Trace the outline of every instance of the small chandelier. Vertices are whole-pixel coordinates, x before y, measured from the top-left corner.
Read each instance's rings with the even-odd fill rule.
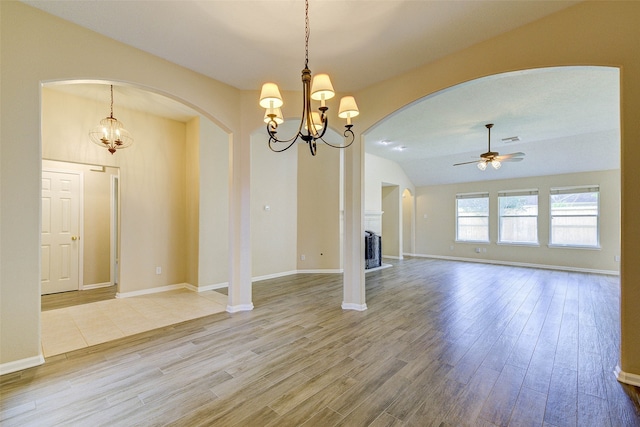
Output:
[[[300,138],[308,144],[312,155],[316,156],[317,144],[318,139],[333,148],[347,148],[354,142],[351,119],[360,113],[353,96],[344,96],[340,102],[338,117],[346,119],[344,136],[349,141],[343,145],[334,145],[322,139],[328,127],[327,107],[325,101],[336,96],[328,74],[319,74],[312,78],[308,65],[309,20],[308,13],[308,0],[305,0],[305,65],[302,71],[303,99],[301,121],[297,132],[291,139],[281,140],[276,137],[278,125],[284,122],[281,110],[283,102],[278,86],[274,83],[265,83],[262,87],[259,104],[266,109],[264,120],[267,125],[267,130],[269,137],[268,145],[272,151],[279,152],[287,150]],[[317,112],[311,110],[311,100],[321,101]],[[284,147],[277,147],[275,143],[283,143]]]
[[[113,116],[113,85],[111,85],[111,93],[110,116],[107,117],[101,120],[99,125],[89,132],[89,136],[92,142],[102,147],[107,148],[110,153],[113,154],[119,149],[126,148],[133,144],[133,139],[128,131],[124,127],[122,123]]]

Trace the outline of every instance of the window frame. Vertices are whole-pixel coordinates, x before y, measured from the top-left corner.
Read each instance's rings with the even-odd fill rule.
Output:
[[[539,189],[525,189],[523,190],[504,190],[498,192],[497,203],[497,213],[498,231],[497,244],[500,245],[527,246],[533,246],[535,247],[540,246],[539,231],[539,212],[540,208],[539,199]],[[505,217],[524,218],[522,217],[531,218],[535,218],[536,229],[535,233],[536,241],[511,241],[502,239],[502,219]],[[536,215],[502,215],[501,206],[501,198],[506,197],[516,197],[519,196],[536,196]]]
[[[485,244],[490,243],[490,205],[489,192],[479,192],[475,193],[460,193],[455,195],[455,242],[460,243],[483,243]],[[458,201],[464,199],[486,199],[487,203],[487,212],[486,216],[477,216],[475,215],[463,216],[463,218],[486,218],[487,240],[471,240],[461,239],[459,235],[459,217]]]
[[[549,241],[548,248],[554,248],[577,249],[597,250],[601,249],[600,242],[600,199],[600,185],[586,185],[584,186],[556,187],[550,188],[549,195]],[[553,243],[552,238],[554,229],[553,224],[554,215],[553,214],[553,207],[552,196],[560,194],[579,194],[582,193],[597,193],[597,201],[596,205],[597,211],[597,215],[575,215],[575,217],[596,217],[596,241],[595,245],[585,245],[569,244]]]

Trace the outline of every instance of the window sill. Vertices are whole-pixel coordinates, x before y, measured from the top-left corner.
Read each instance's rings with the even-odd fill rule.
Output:
[[[572,249],[593,250],[601,250],[601,248],[598,244],[598,246],[588,246],[568,245],[555,245],[549,244],[548,247],[554,249]]]
[[[538,243],[510,242],[497,242],[497,245],[504,246],[515,246],[534,247],[540,247],[540,244]]]
[[[455,243],[460,243],[465,244],[463,243],[476,244],[490,244],[490,241],[483,241],[465,240],[455,240]]]

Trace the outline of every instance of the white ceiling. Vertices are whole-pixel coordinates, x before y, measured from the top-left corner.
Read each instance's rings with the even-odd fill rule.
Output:
[[[620,163],[619,70],[615,68],[597,67],[559,67],[508,73],[472,81],[432,95],[416,102],[384,120],[366,135],[366,151],[398,162],[416,186],[590,171],[617,169]],[[473,164],[452,167],[456,163],[472,161],[487,151],[488,140],[487,123],[494,123],[491,133],[491,150],[504,154],[523,151],[526,155],[523,161],[506,163],[497,171],[491,168],[481,171]],[[503,142],[502,138],[519,137],[519,142]]]
[[[300,0],[157,0],[153,1],[87,0],[23,0],[23,2],[102,34],[244,90],[259,89],[264,81],[274,80],[285,90],[300,90],[300,72],[304,65],[304,2]],[[437,59],[565,8],[578,2],[558,0],[487,1],[483,0],[449,1],[383,0],[310,0],[309,9],[310,30],[309,65],[313,73],[329,72],[337,92],[355,91]]]
[[[568,68],[496,76],[455,87],[419,101],[388,118],[367,134],[366,151],[398,161],[416,185],[508,178],[599,169],[611,169],[619,167],[619,75],[616,69]],[[23,0],[28,4],[241,89],[258,90],[265,80],[277,81],[283,89],[300,90],[300,72],[304,64],[304,4],[303,0],[259,1],[234,0],[230,1],[107,1],[103,0],[41,1]],[[309,8],[311,30],[309,64],[314,73],[329,72],[337,92],[356,91],[567,7],[577,2],[528,0],[502,1],[311,0]],[[116,105],[183,120],[197,113],[164,97],[128,87],[116,87]],[[523,151],[527,154],[523,162],[502,165],[499,171],[488,170],[482,173],[473,165],[452,167],[453,163],[472,160],[486,150],[487,137],[484,125],[489,122],[496,123],[492,133],[492,149],[501,153]],[[108,92],[98,85],[58,86],[79,95],[108,101]],[[523,141],[506,145],[499,139],[516,135]],[[389,149],[401,145],[408,147],[401,153]],[[389,147],[380,147],[380,140],[392,141]]]

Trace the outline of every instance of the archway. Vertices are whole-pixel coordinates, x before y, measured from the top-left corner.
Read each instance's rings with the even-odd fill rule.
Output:
[[[183,288],[201,292],[228,285],[229,259],[228,251],[229,185],[229,137],[227,132],[193,109],[139,87],[115,85],[114,114],[132,134],[135,140],[133,145],[112,155],[104,149],[89,143],[87,132],[109,113],[108,82],[57,82],[43,87],[42,148],[43,158],[73,165],[88,164],[95,169],[119,171],[120,196],[117,200],[121,219],[116,235],[121,243],[116,251],[121,273],[118,281],[118,297],[136,296]],[[86,221],[82,241],[90,234],[91,221]],[[117,325],[126,334],[133,328]],[[98,261],[94,258],[89,258],[87,265]]]

